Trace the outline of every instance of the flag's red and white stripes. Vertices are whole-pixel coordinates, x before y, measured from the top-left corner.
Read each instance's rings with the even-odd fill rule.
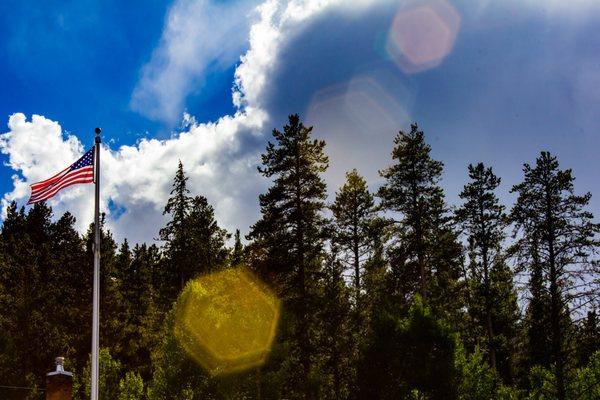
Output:
[[[64,170],[50,178],[40,182],[35,183],[31,185],[32,192],[28,204],[30,204],[49,199],[61,190],[72,185],[90,183],[94,183],[94,147],[76,162]]]

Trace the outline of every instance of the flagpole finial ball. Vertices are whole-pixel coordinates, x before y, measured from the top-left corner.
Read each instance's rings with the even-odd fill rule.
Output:
[[[101,132],[101,128],[97,127],[95,128],[95,132],[98,136]]]

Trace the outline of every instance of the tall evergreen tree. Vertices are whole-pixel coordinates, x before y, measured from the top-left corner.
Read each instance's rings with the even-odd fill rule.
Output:
[[[191,197],[187,188],[187,178],[184,172],[182,163],[180,161],[175,177],[171,194],[165,207],[164,213],[170,215],[171,219],[160,231],[160,238],[165,241],[162,274],[163,285],[167,288],[163,292],[163,308],[167,310],[188,281],[200,274],[218,269],[223,266],[227,259],[228,253],[225,244],[229,236],[226,231],[218,226],[214,216],[214,210],[204,196]]]
[[[236,266],[242,264],[244,261],[244,247],[241,241],[240,230],[237,228],[234,237],[234,246],[231,253],[230,260],[230,266]]]
[[[504,209],[495,193],[500,183],[500,179],[493,172],[491,168],[486,168],[482,162],[475,165],[468,165],[469,181],[459,196],[465,202],[456,211],[455,215],[468,243],[470,268],[469,285],[473,290],[471,301],[471,312],[484,328],[488,358],[491,367],[497,370],[499,363],[504,364],[503,376],[508,380],[511,376],[510,360],[512,356],[511,344],[514,340],[517,311],[516,296],[514,292],[512,274],[504,262],[505,254],[501,246],[505,237],[506,219]],[[499,357],[502,361],[498,362]]]
[[[218,269],[224,266],[228,257],[228,251],[225,245],[230,236],[225,229],[220,228],[214,216],[214,209],[208,202],[204,196],[195,196],[191,202],[189,213],[185,219],[184,226],[185,235],[188,236],[189,247],[183,250],[189,262],[192,262],[191,269],[184,278],[186,282],[200,273],[210,272]]]
[[[581,366],[586,365],[589,361],[593,354],[600,350],[600,324],[598,321],[597,310],[593,309],[587,312],[587,316],[580,324],[577,337],[579,358],[579,362]]]
[[[537,255],[542,271],[542,279],[547,286],[550,298],[550,329],[552,361],[556,372],[556,392],[559,400],[566,399],[565,380],[566,365],[564,317],[569,315],[569,306],[577,307],[576,300],[586,292],[581,290],[596,272],[590,255],[598,248],[597,236],[600,231],[600,225],[593,222],[593,214],[585,209],[591,199],[591,194],[578,195],[574,194],[574,178],[571,170],[561,170],[556,157],[547,152],[542,152],[536,161],[535,167],[525,163],[523,168],[524,178],[523,182],[514,186],[512,192],[517,193],[518,197],[511,214],[518,240],[517,247],[521,256],[530,257],[532,237],[536,237]]]
[[[373,319],[373,333],[359,366],[359,399],[412,399],[411,393],[422,393],[420,398],[445,400],[458,399],[458,370],[455,364],[455,356],[457,349],[457,338],[448,325],[436,318],[417,295],[406,318],[400,316],[398,307],[392,307],[380,311]]]
[[[363,177],[354,169],[346,174],[346,182],[336,194],[335,202],[330,206],[333,216],[333,241],[341,250],[342,259],[351,270],[353,275],[354,297],[355,309],[360,310],[361,283],[364,265],[371,251],[372,246],[369,236],[369,230],[375,217],[374,200]],[[356,319],[355,323],[359,324],[360,320]],[[357,332],[360,326],[355,326]]]
[[[390,283],[389,277],[388,264],[385,252],[385,243],[389,241],[390,231],[388,221],[381,217],[376,217],[371,222],[367,232],[368,239],[372,248],[372,252],[364,264],[363,280],[361,285],[364,290],[364,296],[363,300],[364,306],[367,316],[366,326],[369,327],[372,317],[380,311],[383,304],[388,300],[389,294],[389,287],[386,285]]]
[[[298,115],[291,115],[283,131],[272,130],[276,143],[269,142],[266,151],[262,156],[262,166],[258,170],[263,176],[273,179],[273,184],[265,194],[260,195],[261,219],[252,226],[249,238],[255,241],[253,246],[261,248],[266,269],[273,273],[285,302],[286,307],[292,314],[294,321],[289,327],[292,341],[292,359],[298,359],[299,368],[294,368],[298,376],[290,378],[287,394],[301,398],[312,397],[309,393],[309,378],[311,374],[314,339],[310,332],[314,325],[314,312],[318,277],[320,272],[325,231],[325,219],[322,213],[325,206],[326,186],[321,176],[328,166],[328,159],[324,152],[325,142],[311,139],[312,128],[303,126]]]
[[[160,260],[159,252],[157,246],[137,245],[131,250],[126,239],[120,249],[116,259],[117,279],[120,328],[119,332],[114,332],[113,335],[120,336],[115,348],[111,349],[127,370],[140,373],[143,378],[150,378],[150,353],[153,347],[157,342],[156,332],[158,331],[160,321],[156,312],[155,295],[155,290],[153,286],[153,275],[158,267]]]
[[[351,394],[355,389],[351,383],[355,378],[354,374],[357,357],[355,353],[357,349],[353,345],[351,324],[350,291],[344,280],[344,267],[338,256],[338,249],[334,245],[327,255],[324,264],[322,287],[322,298],[319,316],[322,326],[321,344],[319,342],[319,353],[323,356],[324,360],[322,371],[324,376],[320,398],[338,400],[352,398]]]
[[[171,303],[177,297],[177,293],[183,289],[186,281],[190,276],[192,268],[190,261],[187,257],[186,251],[189,247],[189,242],[190,238],[185,231],[185,222],[190,210],[192,199],[189,195],[189,190],[186,185],[188,179],[185,175],[182,162],[179,161],[178,168],[173,183],[173,187],[163,213],[165,215],[169,214],[171,218],[167,223],[159,232],[159,239],[165,242],[164,248],[166,255],[166,260],[163,280],[165,285],[166,307],[170,308]]]
[[[84,242],[80,235],[75,229],[75,219],[70,213],[66,213],[51,226],[52,258],[53,274],[45,286],[46,296],[58,304],[51,305],[53,312],[45,314],[49,317],[53,314],[52,325],[58,328],[59,335],[65,338],[67,351],[61,350],[62,354],[69,358],[77,368],[83,368],[87,360],[90,349],[90,330],[82,330],[81,326],[89,326],[92,316],[91,300],[92,296],[93,270],[91,260],[86,254]]]
[[[74,366],[81,367],[85,362],[89,348],[89,337],[80,328],[91,320],[91,312],[89,304],[91,297],[91,269],[85,269],[86,260],[81,239],[73,227],[75,220],[68,212],[56,222],[51,222],[52,210],[44,203],[38,203],[26,213],[23,207],[19,210],[14,202],[7,208],[7,216],[0,235],[0,248],[5,262],[0,263],[0,307],[3,311],[0,320],[0,329],[3,333],[5,351],[0,359],[0,382],[10,382],[14,385],[43,387],[46,372],[57,353],[72,357]]]
[[[519,270],[529,270],[529,300],[526,311],[524,323],[525,337],[525,352],[522,356],[523,360],[524,374],[528,374],[531,367],[538,365],[545,367],[550,367],[552,360],[552,347],[551,338],[547,333],[551,332],[550,315],[550,295],[546,285],[544,268],[539,252],[539,241],[535,233],[526,241],[523,237],[512,250],[521,253],[518,259],[519,264]]]
[[[352,291],[348,293],[344,290],[344,296],[351,293],[352,305],[351,315],[352,323],[352,330],[340,322],[340,328],[348,329],[341,334],[335,329],[336,337],[335,343],[346,342],[345,347],[349,348],[345,358],[338,354],[337,358],[341,360],[349,359],[351,364],[355,364],[360,347],[364,344],[367,317],[370,310],[363,298],[364,294],[363,279],[365,272],[365,267],[373,254],[373,242],[370,236],[370,230],[376,215],[373,195],[369,192],[367,184],[364,178],[358,174],[358,170],[354,169],[346,173],[346,182],[336,193],[335,201],[330,206],[333,215],[332,244],[332,249],[336,249],[335,260],[327,264],[329,273],[335,271],[334,266],[341,262],[346,270],[350,270],[352,277]],[[337,305],[339,317],[346,315],[349,310],[344,310],[338,292],[335,296],[330,290],[329,295],[333,296],[332,301]],[[350,365],[344,367],[345,372],[352,373],[355,369]],[[336,321],[339,319],[329,317],[328,321]],[[345,286],[342,276],[339,284]],[[326,335],[330,335],[331,329],[326,330]],[[355,388],[350,391],[354,392]]]
[[[169,214],[172,218],[160,232],[161,240],[169,240],[180,235],[183,228],[183,222],[189,211],[189,208],[192,200],[189,194],[189,190],[187,187],[187,183],[188,179],[185,175],[182,162],[180,160],[178,166],[173,183],[173,187],[170,193],[171,196],[168,200],[164,210],[162,214]]]
[[[394,141],[395,145],[391,155],[395,163],[379,173],[386,181],[377,194],[381,199],[381,206],[384,210],[399,214],[401,218],[394,221],[396,243],[391,252],[391,265],[394,275],[404,284],[400,289],[406,297],[418,293],[437,311],[445,310],[448,314],[454,314],[459,307],[455,300],[459,298],[457,293],[461,250],[451,226],[443,191],[439,184],[444,165],[430,157],[431,148],[425,141],[423,132],[419,130],[417,125],[413,124],[409,133],[400,131]],[[413,286],[412,282],[418,282],[417,288]]]

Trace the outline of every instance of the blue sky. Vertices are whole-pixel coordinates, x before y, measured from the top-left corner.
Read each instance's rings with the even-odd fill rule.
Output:
[[[500,192],[507,205],[513,199],[507,190],[520,179],[522,162],[533,162],[541,149],[557,153],[563,167],[574,168],[577,191],[593,191],[591,210],[600,215],[599,161],[600,95],[600,7],[587,0],[569,2],[530,0],[505,2],[432,0],[421,1],[357,0],[351,4],[340,0],[240,0],[224,1],[206,0],[146,1],[142,7],[129,1],[12,1],[0,3],[0,117],[3,121],[0,142],[0,189],[5,200],[26,201],[28,185],[77,156],[90,144],[94,126],[102,126],[106,148],[106,191],[102,202],[117,239],[152,240],[163,221],[161,211],[177,161],[181,159],[189,172],[192,189],[208,197],[225,227],[245,231],[258,217],[257,195],[269,184],[254,171],[272,128],[282,126],[288,114],[298,112],[327,142],[332,165],[326,176],[331,194],[342,183],[345,171],[357,166],[375,190],[380,182],[376,172],[387,165],[394,135],[415,120],[424,129],[436,157],[446,164],[443,183],[452,204],[466,179],[466,164],[482,160],[494,167],[505,183]],[[74,211],[82,229],[91,218],[90,191],[86,187],[72,189],[54,202],[57,212]]]

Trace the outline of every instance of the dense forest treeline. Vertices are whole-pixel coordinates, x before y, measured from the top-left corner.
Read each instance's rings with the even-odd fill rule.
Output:
[[[424,135],[415,124],[395,137],[389,167],[379,172],[385,183],[373,193],[358,171],[352,170],[329,204],[323,174],[329,168],[325,142],[312,138],[312,128],[304,126],[294,114],[282,131],[275,129],[257,170],[272,184],[259,199],[261,215],[242,244],[239,229],[233,236],[219,226],[207,198],[189,193],[183,166],[180,162],[165,210],[169,222],[159,232],[160,244],[117,244],[102,222],[101,327],[101,398],[108,400],[185,399],[600,399],[600,327],[596,310],[600,304],[599,226],[588,208],[591,194],[577,194],[571,169],[561,169],[556,156],[543,151],[533,164],[524,164],[522,181],[511,188],[517,201],[508,208],[496,195],[502,180],[484,163],[467,166],[468,181],[460,194],[460,204],[448,206],[440,182],[444,164],[432,158]],[[92,279],[92,227],[82,236],[74,228],[74,218],[69,212],[55,219],[48,204],[39,203],[27,210],[10,204],[0,235],[0,386],[19,386],[31,389],[0,388],[0,398],[39,399],[55,355],[67,357],[67,369],[75,373],[75,399],[84,399],[89,391]],[[243,264],[274,289],[284,304],[276,340],[267,363],[258,369],[213,379],[186,355],[173,334],[174,304],[187,283],[198,275]]]

